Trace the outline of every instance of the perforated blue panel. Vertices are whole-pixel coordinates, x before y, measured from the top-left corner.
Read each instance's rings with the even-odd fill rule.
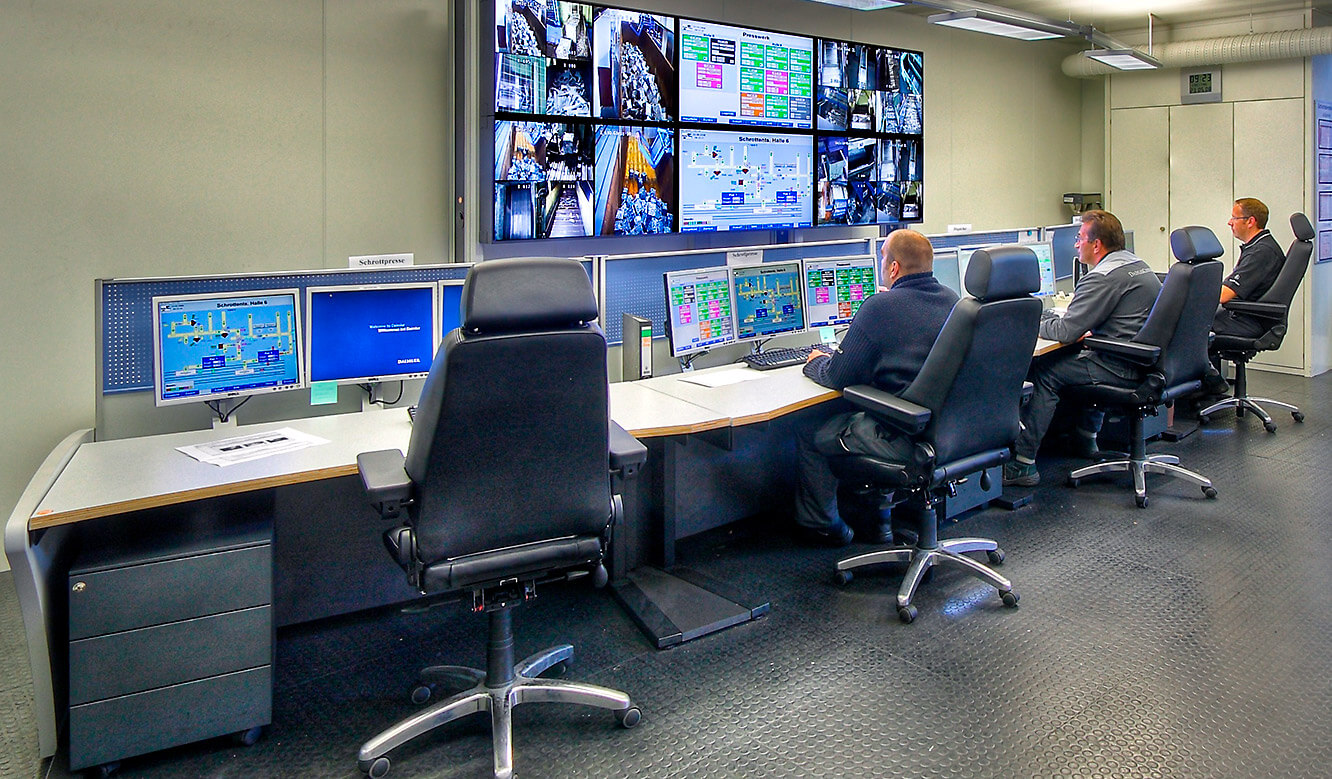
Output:
[[[664,337],[666,309],[662,274],[673,271],[726,265],[727,250],[722,249],[714,252],[691,254],[666,254],[649,257],[620,259],[608,258],[605,263],[605,320],[602,324],[609,344],[622,342],[622,314],[626,312],[652,319],[654,337]],[[873,241],[867,239],[833,244],[794,244],[762,248],[764,262],[807,258],[861,256],[874,252]]]
[[[288,288],[298,288],[303,298],[305,288],[309,286],[421,282],[465,278],[471,265],[450,265],[375,271],[335,271],[259,276],[134,280],[105,280],[101,284],[102,360],[102,389],[104,394],[152,389],[153,384],[151,300],[155,296]]]
[[[979,233],[968,233],[952,235],[937,235],[929,236],[930,241],[934,248],[938,249],[991,244],[1010,244],[1020,242],[1020,231],[1012,231],[999,231]]]

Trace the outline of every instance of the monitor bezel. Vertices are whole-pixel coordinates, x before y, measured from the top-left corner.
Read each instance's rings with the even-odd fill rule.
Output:
[[[812,321],[811,304],[809,298],[809,282],[808,275],[810,266],[824,263],[855,262],[868,260],[872,271],[874,290],[871,295],[877,292],[880,281],[880,264],[877,258],[872,255],[856,255],[852,256],[820,258],[803,258],[802,263],[802,294],[804,298],[804,308],[806,329],[810,331],[823,327],[841,327],[849,325],[855,315],[848,319],[816,324]]]
[[[354,384],[372,384],[425,378],[428,374],[433,357],[440,343],[441,298],[438,281],[371,284],[311,286],[306,288],[305,297],[306,324],[305,339],[307,378],[310,383],[343,385]],[[373,376],[346,377],[335,379],[314,379],[312,359],[314,322],[313,311],[313,297],[316,293],[380,291],[396,289],[428,289],[431,293],[431,360],[426,362],[423,370],[404,373]]]
[[[308,378],[301,292],[300,288],[280,288],[268,290],[246,290],[153,296],[150,301],[150,307],[153,337],[154,406],[159,407],[200,403],[303,389],[308,386]],[[209,300],[228,300],[256,297],[271,297],[290,294],[292,300],[293,316],[293,334],[297,365],[297,380],[294,384],[251,388],[173,398],[164,398],[164,374],[160,309],[160,304]]]
[[[781,336],[803,333],[808,331],[808,313],[804,297],[803,263],[801,259],[739,264],[727,267],[732,304],[731,309],[733,330],[737,343],[746,343],[765,340]],[[773,333],[766,333],[741,336],[737,304],[736,277],[736,272],[761,268],[769,268],[781,265],[794,265],[799,282],[797,286],[801,309],[800,327]]]
[[[664,325],[672,357],[681,357],[693,354],[700,354],[721,347],[737,343],[734,318],[734,293],[729,269],[725,266],[710,266],[701,268],[684,269],[673,271],[667,271],[662,274],[664,300],[666,311]],[[682,348],[677,348],[670,295],[672,278],[692,274],[721,271],[727,287],[731,310],[730,317],[732,330],[728,337],[718,341],[687,345]]]
[[[439,316],[436,349],[453,329],[446,331],[443,328],[443,320],[444,314],[442,307],[444,300],[444,291],[446,287],[463,287],[466,279],[442,279],[437,282],[438,288],[437,292],[438,298],[437,304]],[[460,292],[458,319],[458,328],[462,329],[463,321],[461,307],[462,301]]]

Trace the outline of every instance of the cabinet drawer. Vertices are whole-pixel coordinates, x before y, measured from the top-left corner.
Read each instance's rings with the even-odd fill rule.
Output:
[[[171,622],[271,603],[272,581],[271,544],[256,546],[139,565],[133,565],[89,572],[72,572],[69,578],[69,617],[70,639],[77,639]]]
[[[233,612],[72,641],[69,648],[69,680],[70,704],[74,705],[270,664],[272,652],[272,610],[268,605]]]
[[[70,770],[77,770],[187,743],[269,724],[271,720],[272,688],[271,665],[244,671],[71,707],[69,716]]]

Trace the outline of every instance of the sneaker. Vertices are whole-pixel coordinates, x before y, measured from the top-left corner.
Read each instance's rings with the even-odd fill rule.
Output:
[[[1016,486],[1033,487],[1038,485],[1040,480],[1040,474],[1035,464],[1022,463],[1015,460],[1004,463],[1002,480],[1003,486]]]

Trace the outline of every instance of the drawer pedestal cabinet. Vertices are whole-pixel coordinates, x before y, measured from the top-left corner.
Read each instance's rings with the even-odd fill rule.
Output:
[[[69,570],[69,751],[72,771],[100,765],[107,774],[120,759],[221,735],[235,733],[242,743],[251,744],[271,720],[273,635],[271,524],[264,522],[208,519],[181,522],[178,513],[174,523],[146,522],[142,533],[123,525],[81,539],[82,549]]]

